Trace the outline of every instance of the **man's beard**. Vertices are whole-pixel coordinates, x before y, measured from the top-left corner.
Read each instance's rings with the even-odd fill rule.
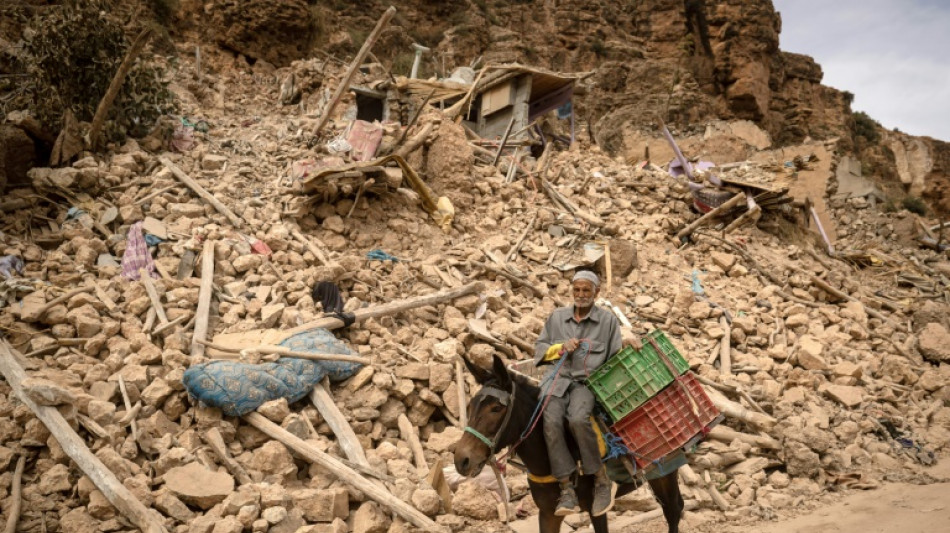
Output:
[[[591,307],[593,303],[593,298],[575,298],[575,303],[574,301],[576,307],[584,308]]]

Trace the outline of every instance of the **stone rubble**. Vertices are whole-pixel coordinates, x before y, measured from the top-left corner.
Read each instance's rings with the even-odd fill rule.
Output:
[[[224,105],[202,105],[192,96],[189,112],[213,124],[192,152],[167,156],[248,223],[242,237],[223,216],[189,191],[157,160],[153,139],[130,141],[105,155],[83,157],[70,167],[30,171],[38,190],[71,190],[88,216],[67,220],[65,206],[31,208],[31,213],[50,219],[48,228],[30,233],[25,216],[3,214],[0,253],[22,256],[34,292],[0,311],[2,333],[25,357],[31,399],[60,407],[91,449],[139,500],[161,514],[168,530],[177,533],[385,533],[413,529],[378,504],[247,424],[192,402],[181,383],[182,372],[194,362],[189,354],[201,273],[176,279],[182,257],[201,250],[191,238],[199,235],[214,241],[215,295],[210,331],[216,334],[298,326],[321,315],[309,292],[316,282],[330,279],[340,286],[348,311],[478,280],[489,283],[485,294],[366,321],[336,333],[374,363],[330,391],[360,440],[372,469],[390,477],[380,484],[452,530],[500,530],[498,499],[477,481],[462,481],[446,514],[437,492],[419,472],[396,421],[404,414],[418,431],[428,465],[449,463],[462,430],[452,422],[462,414],[453,367],[462,353],[484,366],[497,349],[474,335],[468,320],[479,316],[495,337],[533,341],[556,302],[569,297],[569,273],[555,269],[586,241],[605,239],[616,253],[608,298],[630,318],[638,335],[658,327],[667,332],[696,372],[749,409],[760,408],[778,421],[763,433],[779,442],[779,449],[708,438],[689,456],[695,470],[722,493],[731,510],[720,512],[703,485],[683,484],[684,497],[701,503],[698,515],[713,521],[755,513],[764,516],[800,505],[837,486],[871,486],[885,480],[923,479],[917,448],[902,447],[897,436],[938,454],[950,448],[950,340],[947,297],[948,259],[906,240],[908,212],[884,213],[857,202],[834,204],[842,249],[876,250],[884,264],[936,280],[936,295],[897,285],[868,264],[823,258],[809,235],[791,230],[782,236],[746,226],[727,238],[739,248],[726,247],[707,229],[694,234],[695,243],[683,248],[669,237],[691,220],[689,192],[664,173],[627,164],[585,144],[554,154],[545,177],[579,208],[604,220],[601,231],[553,207],[531,176],[505,184],[504,172],[476,159],[459,127],[445,119],[409,160],[438,195],[449,197],[456,209],[453,228],[444,234],[418,205],[399,192],[344,196],[294,214],[307,201],[286,184],[291,163],[312,156],[305,133],[316,121],[279,107],[275,88],[262,89],[248,72],[219,77],[233,92]],[[9,496],[16,454],[28,456],[19,531],[129,531],[129,524],[68,458],[36,416],[0,381],[0,500]],[[168,321],[181,321],[160,335],[151,334],[160,324],[143,283],[122,278],[120,265],[128,226],[147,217],[152,231],[166,233],[155,254],[160,276],[152,281]],[[260,406],[261,415],[336,457],[343,457],[329,426],[306,400],[291,405],[280,399]],[[221,431],[229,453],[248,473],[253,483],[239,485],[200,437],[211,427]],[[542,295],[477,266],[485,262],[499,268],[524,230],[528,236],[509,264],[529,286],[541,287]],[[516,508],[534,510],[523,474],[510,468],[507,477]],[[620,500],[613,514],[635,514],[655,508],[643,489]],[[840,302],[810,282],[811,274],[868,304]],[[726,334],[729,328],[733,372],[724,374],[713,358]],[[308,246],[290,236],[298,227],[336,266],[323,265]],[[85,284],[95,287],[44,310],[44,302]],[[245,237],[261,240],[274,252],[269,258],[253,253]],[[723,424],[748,435],[761,435],[752,425],[728,419]],[[400,261],[369,261],[365,253],[377,247]],[[511,342],[507,346],[517,360],[531,356]],[[118,208],[114,222],[98,222],[111,207]],[[568,522],[575,529],[589,525],[582,515]],[[703,298],[690,290],[695,279],[703,286]],[[897,313],[881,307],[882,299],[902,309]],[[890,321],[868,315],[868,309],[882,312]],[[466,377],[469,396],[477,386]]]

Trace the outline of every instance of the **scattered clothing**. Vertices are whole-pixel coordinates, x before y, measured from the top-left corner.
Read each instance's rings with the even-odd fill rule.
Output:
[[[375,249],[367,253],[367,258],[371,260],[400,262],[398,258],[389,254],[385,252],[380,249]]]
[[[356,373],[363,365],[357,363],[337,361],[318,361],[286,357],[272,363],[251,364],[234,361],[213,361],[193,366],[185,371],[182,381],[190,395],[208,406],[219,408],[226,416],[241,416],[255,410],[262,404],[275,399],[285,398],[291,403],[301,399],[326,376],[334,383],[347,379]],[[325,328],[317,328],[294,335],[279,344],[294,351],[351,355],[357,354]]]
[[[122,272],[124,277],[133,280],[140,280],[140,269],[144,269],[151,277],[158,277],[154,261],[149,252],[147,243],[144,237],[142,228],[143,222],[139,221],[132,225],[129,229],[126,247],[122,260]]]
[[[343,312],[344,304],[339,288],[334,283],[326,281],[321,281],[315,285],[312,291],[312,297],[315,303],[320,302],[324,312],[343,321],[345,327],[352,325],[356,319],[355,314]]]
[[[25,265],[24,261],[19,256],[11,255],[0,257],[0,275],[6,278],[13,277],[14,274],[21,275]]]

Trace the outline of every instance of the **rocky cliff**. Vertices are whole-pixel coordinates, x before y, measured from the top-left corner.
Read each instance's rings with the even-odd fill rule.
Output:
[[[644,130],[654,131],[659,118],[685,133],[712,120],[749,120],[768,133],[776,147],[798,144],[806,140],[835,140],[842,153],[854,153],[884,182],[883,188],[900,195],[921,196],[946,213],[947,143],[883,131],[878,124],[874,142],[860,142],[850,105],[853,95],[821,84],[823,69],[810,57],[780,50],[781,16],[770,0],[658,0],[607,2],[600,0],[524,0],[516,2],[473,0],[465,2],[421,1],[401,2],[396,18],[374,49],[376,56],[397,74],[405,74],[412,59],[411,42],[417,42],[433,48],[421,71],[426,75],[442,74],[456,66],[517,61],[563,71],[589,71],[584,95],[578,99],[577,110],[599,144],[612,153],[635,158],[643,146],[629,140]],[[389,2],[373,0],[320,3],[303,1],[269,3],[252,0],[216,0],[207,3],[185,0],[179,5],[173,29],[188,38],[211,41],[252,61],[263,60],[282,66],[295,59],[328,53],[344,58],[354,53]]]

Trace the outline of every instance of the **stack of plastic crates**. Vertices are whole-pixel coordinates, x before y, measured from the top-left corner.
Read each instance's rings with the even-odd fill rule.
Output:
[[[680,450],[691,442],[703,437],[722,417],[694,376],[688,372],[689,365],[661,330],[654,330],[643,339],[643,348],[638,351],[628,347],[620,351],[589,376],[587,384],[614,421],[612,431],[622,439],[625,445],[632,452],[638,468],[645,468]]]

